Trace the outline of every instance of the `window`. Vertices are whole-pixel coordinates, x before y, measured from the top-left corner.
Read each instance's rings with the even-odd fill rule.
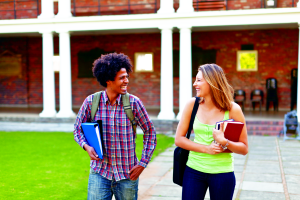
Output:
[[[192,77],[194,77],[197,75],[199,66],[203,64],[212,63],[216,63],[216,58],[217,50],[215,49],[204,50],[200,47],[196,46],[192,46]],[[180,59],[180,51],[178,50],[173,50],[173,77],[179,77]]]
[[[196,77],[197,73],[198,73],[198,69],[200,65],[212,63],[216,63],[216,59],[217,51],[216,49],[203,50],[202,48],[196,46],[192,46],[192,77]]]
[[[135,53],[134,57],[135,59],[135,72],[153,72],[153,53],[145,52],[138,52],[140,53]]]
[[[111,53],[113,52],[106,52],[105,50],[97,48],[93,49],[89,50],[91,51],[82,51],[78,52],[78,78],[93,78],[92,68],[93,66],[94,61],[100,57],[101,57],[102,54],[106,54]]]

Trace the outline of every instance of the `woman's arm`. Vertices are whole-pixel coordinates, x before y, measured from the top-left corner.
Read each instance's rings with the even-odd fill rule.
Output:
[[[239,105],[233,102],[232,105],[232,107],[229,113],[230,118],[234,119],[235,121],[239,121],[245,124],[243,128],[238,142],[228,141],[228,145],[227,148],[233,152],[239,154],[246,155],[248,152],[248,146],[247,131],[245,119],[242,111]],[[213,134],[215,141],[224,146],[225,146],[227,142],[227,140],[224,136],[224,133],[221,131],[214,129]],[[222,123],[221,127],[223,125]]]
[[[183,111],[179,124],[178,124],[176,133],[175,138],[175,145],[184,149],[197,152],[204,153],[213,154],[217,154],[223,151],[221,147],[218,145],[214,143],[212,143],[208,146],[196,143],[190,140],[185,137],[188,130],[191,117],[191,115],[195,101],[195,98],[191,98],[193,99],[189,100]]]

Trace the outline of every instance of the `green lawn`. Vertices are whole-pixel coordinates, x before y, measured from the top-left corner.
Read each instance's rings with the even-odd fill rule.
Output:
[[[86,199],[87,193],[87,187],[89,171],[89,158],[87,153],[74,141],[72,133],[52,132],[0,132],[0,199],[8,200],[13,199],[74,199]],[[174,144],[174,139],[158,133],[157,138],[157,146],[154,152],[153,158],[166,149]],[[138,135],[137,140],[137,150],[138,158],[140,158],[143,146],[143,135]]]

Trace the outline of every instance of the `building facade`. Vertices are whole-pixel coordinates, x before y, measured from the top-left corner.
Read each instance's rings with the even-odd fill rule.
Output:
[[[250,94],[255,88],[264,91],[263,105],[266,105],[266,80],[274,77],[277,81],[277,88],[279,110],[290,110],[293,92],[291,71],[299,68],[299,38],[300,6],[297,0],[282,0],[272,1],[250,0],[228,1],[168,0],[141,0],[97,1],[61,0],[55,2],[47,0],[35,1],[12,1],[0,4],[0,106],[13,107],[44,107],[40,117],[74,117],[73,108],[78,108],[87,95],[103,89],[91,75],[92,61],[102,54],[112,52],[122,52],[130,57],[134,66],[134,71],[130,77],[129,92],[138,96],[148,109],[160,109],[158,119],[179,119],[186,101],[195,94],[192,87],[198,65],[209,62],[214,62],[223,68],[231,85],[236,89],[243,89],[246,94],[246,109],[251,109]],[[242,50],[256,51],[256,70],[238,70],[238,52]],[[152,69],[138,71],[136,53],[152,54]],[[60,66],[59,72],[55,72],[53,64],[55,56],[59,56],[57,61]],[[296,91],[299,100],[300,93]],[[55,107],[59,107],[58,113]]]

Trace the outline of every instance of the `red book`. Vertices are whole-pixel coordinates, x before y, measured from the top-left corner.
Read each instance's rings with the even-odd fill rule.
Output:
[[[234,142],[238,142],[244,125],[244,123],[236,121],[225,121],[223,127],[224,134],[225,138],[229,140]],[[228,149],[227,149],[222,153],[231,153],[233,152]]]

